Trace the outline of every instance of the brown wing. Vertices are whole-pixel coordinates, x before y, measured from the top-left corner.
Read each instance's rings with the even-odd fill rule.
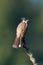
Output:
[[[21,37],[19,36],[23,37],[25,31],[27,27],[27,24],[23,22],[21,22],[18,26],[16,32],[17,37]]]
[[[16,36],[15,40],[13,44],[13,48],[18,48],[20,42],[20,38],[21,38],[21,40],[24,35],[25,31],[27,27],[27,24],[23,22],[21,22],[18,26],[16,32]]]
[[[13,48],[18,48],[19,46],[20,40],[21,39],[16,37],[13,44]]]

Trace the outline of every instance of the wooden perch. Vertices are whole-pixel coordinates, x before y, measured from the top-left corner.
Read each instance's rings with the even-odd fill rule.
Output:
[[[28,56],[33,65],[38,65],[36,62],[35,57],[34,59],[32,52],[31,54],[31,50],[27,47],[25,40],[25,36],[22,40],[23,44],[23,48],[25,48]]]
[[[34,58],[32,53],[31,52],[26,54],[30,57],[29,58],[33,65],[38,65],[36,62],[35,58]]]

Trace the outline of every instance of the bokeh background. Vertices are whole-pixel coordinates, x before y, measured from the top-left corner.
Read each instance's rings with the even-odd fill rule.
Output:
[[[34,56],[39,64],[41,61],[43,64],[43,0],[0,0],[0,65],[32,65],[32,64],[29,59],[29,58],[26,53],[25,49],[21,48],[15,49],[12,48],[12,45],[16,35],[15,36],[16,30],[16,28],[18,24],[21,20],[20,18],[24,17],[29,18],[30,22],[31,21],[29,29],[27,30],[26,39],[26,43],[27,43],[29,47],[32,51],[34,55]]]

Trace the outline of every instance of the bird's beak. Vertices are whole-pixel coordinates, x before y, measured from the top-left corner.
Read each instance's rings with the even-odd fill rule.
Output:
[[[29,20],[30,19],[25,20],[28,22]]]

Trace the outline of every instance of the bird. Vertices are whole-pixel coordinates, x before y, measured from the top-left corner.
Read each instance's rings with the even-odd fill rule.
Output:
[[[28,26],[27,21],[28,23],[29,19],[23,18],[21,18],[22,20],[18,25],[16,29],[16,36],[13,44],[12,47],[15,48],[21,47],[21,42],[23,38],[25,33]]]

